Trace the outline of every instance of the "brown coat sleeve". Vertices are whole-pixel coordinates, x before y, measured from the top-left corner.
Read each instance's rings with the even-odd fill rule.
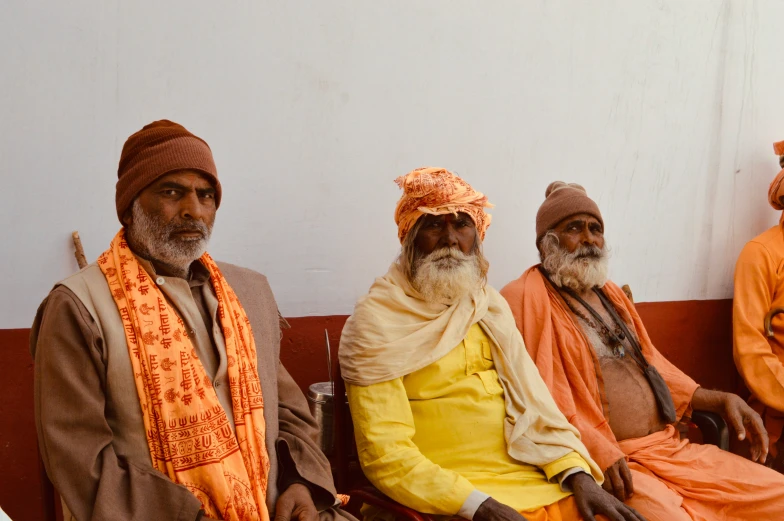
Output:
[[[336,499],[330,464],[317,442],[318,438],[318,427],[310,412],[307,402],[301,390],[282,364],[279,364],[278,375],[279,409],[279,437],[277,442],[278,456],[280,461],[281,493],[290,483],[299,482],[306,484],[310,490],[315,506],[320,511],[320,521],[356,520],[352,515],[335,506]]]
[[[61,286],[52,291],[39,308],[31,333],[31,350],[35,363],[35,414],[40,450],[47,473],[77,521],[153,520],[195,521],[200,509],[200,502],[184,487],[176,484],[156,470],[140,468],[117,456],[112,445],[113,434],[104,416],[106,369],[102,359],[103,343],[98,327],[84,306],[69,289]]]
[[[311,414],[303,393],[283,365],[279,364],[278,374],[279,412],[279,437],[277,442],[278,456],[280,463],[280,489],[282,493],[287,486],[295,482],[305,482],[310,488],[316,506],[320,511],[331,506],[335,503],[335,490],[329,461],[321,450],[318,441],[318,428]]]

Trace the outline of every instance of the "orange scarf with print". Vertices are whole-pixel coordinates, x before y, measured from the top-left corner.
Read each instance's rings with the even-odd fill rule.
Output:
[[[114,238],[109,249],[99,257],[98,264],[106,278],[123,322],[153,466],[173,480],[189,489],[200,501],[207,517],[235,521],[269,521],[266,496],[270,464],[265,442],[264,404],[257,369],[256,348],[248,317],[232,289],[211,257],[206,253],[199,259],[210,272],[210,281],[218,300],[218,315],[225,341],[236,436],[187,334],[183,321],[170,306],[150,275],[145,271],[127,245],[122,229]]]

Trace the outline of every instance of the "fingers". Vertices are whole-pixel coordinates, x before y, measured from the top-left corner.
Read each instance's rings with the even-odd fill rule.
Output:
[[[596,511],[597,514],[601,514],[613,521],[646,521],[644,517],[631,507],[621,503],[617,503],[617,504],[609,506]]]
[[[605,510],[597,513],[602,515],[612,521],[627,521],[627,519],[621,514],[620,509],[612,508],[608,509],[603,509]]]
[[[604,477],[611,482],[613,490],[612,494],[621,501],[624,501],[626,497],[624,482],[620,475],[617,467],[613,467],[611,471]]]
[[[752,438],[750,446],[750,456],[752,461],[757,462],[761,459],[762,455],[762,450],[757,439]]]
[[[744,440],[746,437],[746,433],[744,425],[743,418],[738,408],[734,406],[729,406],[731,407],[727,407],[727,419],[735,432],[736,432],[738,440]]]
[[[592,512],[587,506],[584,501],[577,501],[577,505],[578,511],[583,520],[584,521],[597,521]]]
[[[319,515],[317,510],[313,504],[311,504],[299,509],[295,514],[298,521],[319,521]]]
[[[628,521],[646,521],[646,519],[641,514],[631,507],[627,505],[625,505],[625,507],[629,513],[630,514],[624,517]]]
[[[602,484],[602,488],[608,493],[612,495],[614,494],[612,483],[608,476],[609,469],[607,469],[604,473],[605,479],[603,483]]]
[[[634,488],[632,474],[625,461],[623,461],[620,467],[620,476],[623,482],[626,494],[624,500],[629,498],[633,496],[634,492]]]
[[[746,424],[752,444],[751,448],[753,460],[761,463],[765,463],[769,450],[769,438],[764,426],[761,418],[755,411],[750,412],[754,414],[748,414],[746,418]]]
[[[290,521],[291,517],[294,507],[294,501],[288,501],[284,498],[282,498],[277,502],[276,507],[274,521]]]

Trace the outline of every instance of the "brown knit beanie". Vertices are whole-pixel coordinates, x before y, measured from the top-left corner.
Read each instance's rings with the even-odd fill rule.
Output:
[[[123,215],[137,195],[145,188],[159,178],[169,173],[180,170],[194,170],[205,174],[210,180],[216,190],[215,199],[216,207],[220,205],[221,187],[217,177],[217,172],[210,148],[205,141],[192,134],[182,126],[168,120],[160,120],[150,123],[129,137],[124,144],[118,167],[118,180],[116,186],[116,208],[118,217],[122,223]]]
[[[547,187],[545,195],[546,199],[537,212],[536,223],[536,240],[537,246],[543,236],[565,219],[571,216],[583,213],[592,215],[604,226],[603,220],[597,204],[587,196],[585,189],[580,185],[573,183],[568,184],[561,181],[555,181]]]

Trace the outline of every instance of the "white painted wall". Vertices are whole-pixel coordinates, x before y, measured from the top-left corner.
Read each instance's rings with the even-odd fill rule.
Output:
[[[766,202],[767,185],[778,170],[771,143],[784,137],[782,50],[784,46],[784,2],[777,0],[561,0],[539,1],[398,0],[240,1],[3,0],[0,4],[0,266],[0,328],[29,327],[37,305],[54,282],[75,270],[69,232],[79,229],[90,259],[105,249],[119,225],[114,216],[116,165],[125,137],[153,119],[169,118],[180,122],[211,144],[225,191],[211,250],[216,257],[267,273],[284,315],[346,314],[376,276],[384,272],[398,249],[392,215],[399,192],[392,179],[418,165],[442,165],[458,172],[497,205],[486,242],[493,284],[500,287],[535,262],[534,217],[548,182],[558,179],[583,183],[602,207],[613,251],[613,279],[631,284],[639,301],[725,298],[731,295],[734,260],[743,244],[778,219]]]

